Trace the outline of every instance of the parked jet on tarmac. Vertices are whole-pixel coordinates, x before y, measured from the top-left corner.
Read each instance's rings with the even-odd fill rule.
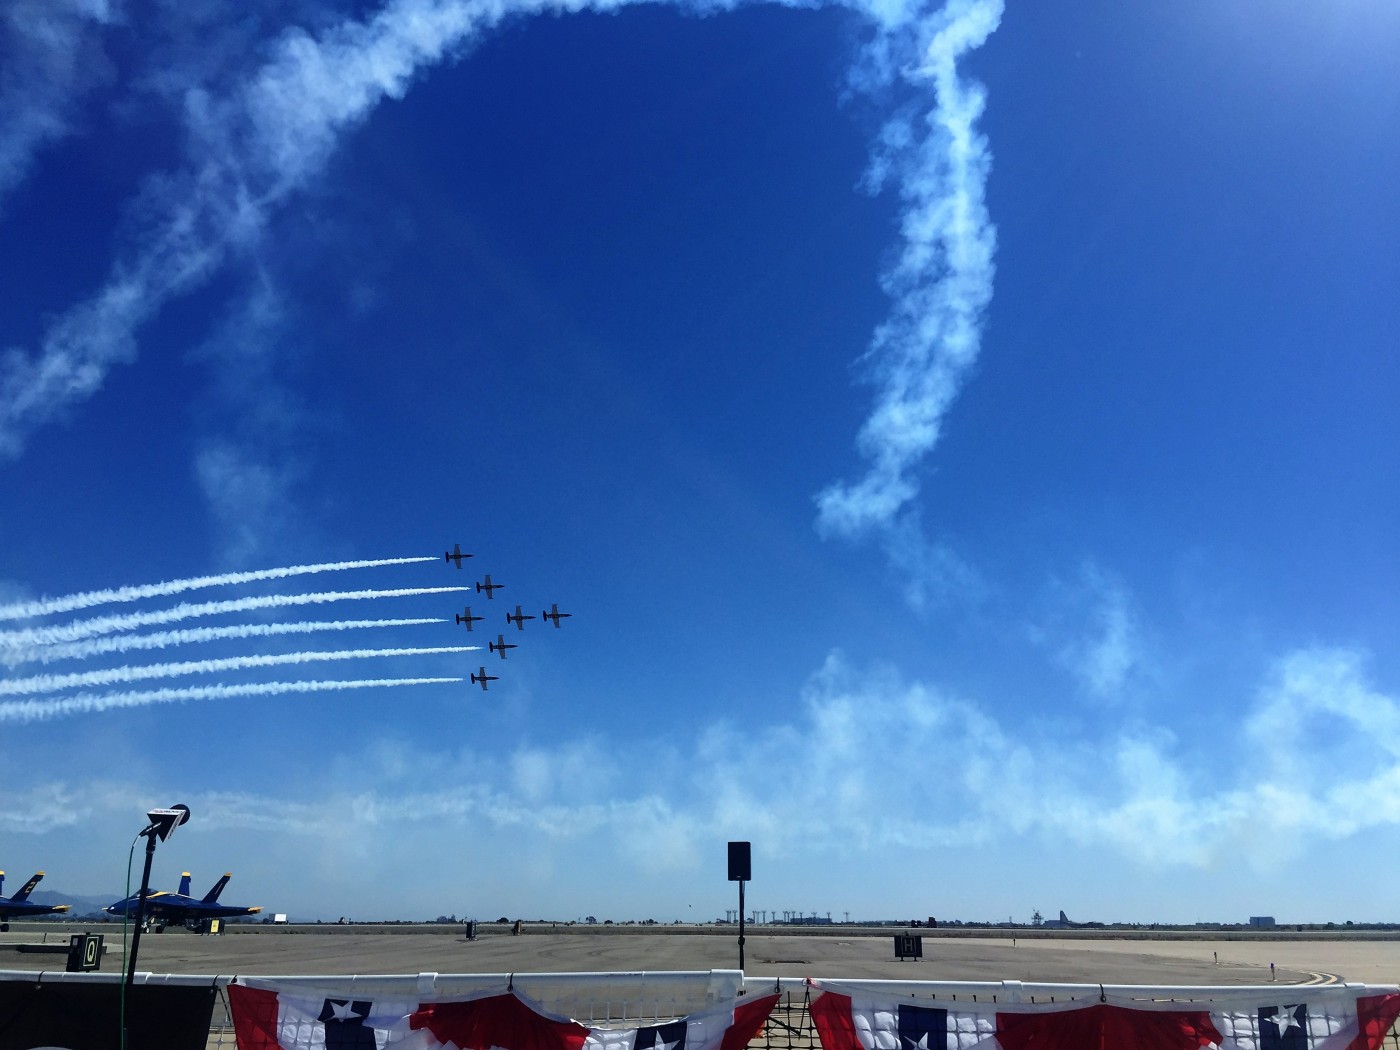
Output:
[[[29,894],[43,878],[46,872],[41,871],[34,874],[13,897],[7,898],[0,894],[0,932],[8,932],[9,926],[8,920],[12,918],[34,916],[69,911],[71,905],[42,905],[28,901]],[[0,891],[3,890],[4,871],[0,871]]]
[[[1106,924],[1097,921],[1079,922],[1068,919],[1065,912],[1061,909],[1058,920],[1047,920],[1042,924],[1044,928],[1074,929],[1101,928]]]
[[[454,544],[454,548],[453,552],[445,552],[445,560],[451,562],[455,562],[458,569],[461,568],[462,559],[474,557],[469,553],[463,553],[460,549],[460,544]]]
[[[472,673],[470,677],[473,684],[480,684],[483,691],[488,691],[488,681],[500,680],[498,676],[491,676],[486,674],[484,666],[479,669],[479,673]]]
[[[501,589],[503,585],[492,583],[490,574],[486,574],[484,580],[476,583],[476,589],[477,593],[485,592],[489,600],[494,597],[493,591],[496,589]]]
[[[513,614],[508,613],[506,618],[508,623],[514,623],[519,630],[523,631],[523,626],[524,620],[531,620],[537,618],[532,615],[523,613],[520,605],[517,605]]]
[[[201,900],[190,896],[191,874],[183,872],[178,892],[164,891],[147,892],[144,909],[144,925],[162,933],[168,925],[182,925],[196,932],[203,920],[255,914],[262,911],[262,906],[235,906],[218,904],[218,898],[231,877],[231,873],[225,873]],[[103,911],[115,916],[136,915],[139,893],[106,907]]]
[[[519,646],[513,643],[505,643],[503,634],[498,634],[498,641],[487,644],[490,652],[498,652],[503,660],[506,658],[506,650],[510,648],[515,648]]]
[[[466,606],[464,614],[454,616],[457,624],[464,624],[469,631],[473,630],[473,623],[479,621],[484,620],[484,616],[474,616],[472,615],[470,606]]]
[[[557,603],[552,603],[550,611],[543,612],[541,617],[547,620],[551,620],[556,628],[560,627],[560,620],[563,618],[570,618],[572,614],[565,612],[560,612],[557,607]]]

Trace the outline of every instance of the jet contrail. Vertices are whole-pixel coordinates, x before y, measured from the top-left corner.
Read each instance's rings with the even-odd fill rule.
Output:
[[[434,557],[403,557],[396,558],[335,562],[212,575],[152,584],[80,593],[52,599],[46,598],[0,606],[0,620],[22,619],[68,612],[100,605],[135,601],[147,598],[167,596],[191,590],[236,585],[251,582],[328,572],[410,564],[435,561]]]
[[[56,644],[30,650],[7,659],[6,666],[12,667],[29,662],[51,663],[71,659],[85,659],[95,656],[135,650],[160,649],[173,646],[221,640],[361,629],[412,626],[447,623],[445,618],[400,618],[392,619],[288,622],[264,624],[245,624],[220,627],[182,629],[141,635],[120,634],[70,643]]]
[[[110,710],[186,700],[205,700],[375,688],[458,683],[463,680],[457,677],[332,681],[277,682],[240,685],[221,685],[124,693],[82,694],[50,700],[26,699],[0,703],[0,722],[35,722],[72,714],[99,713]]]
[[[273,608],[340,601],[427,595],[470,591],[468,586],[327,592],[293,595],[270,595],[195,604],[185,603],[166,609],[96,618],[58,626],[0,631],[0,652],[81,640],[106,634],[198,617]]]
[[[47,674],[0,682],[0,695],[31,695],[64,691],[68,689],[99,687],[159,678],[276,666],[357,659],[435,655],[479,651],[482,646],[463,646],[315,651],[308,651],[280,654],[263,654],[182,662],[109,668],[85,672],[57,675]]]

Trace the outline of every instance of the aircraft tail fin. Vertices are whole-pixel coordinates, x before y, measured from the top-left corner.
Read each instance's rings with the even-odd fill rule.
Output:
[[[191,881],[191,873],[187,871],[182,873],[181,880],[179,886],[178,893],[185,896],[190,895]]]
[[[1063,910],[1060,910],[1059,915],[1059,919],[1061,923],[1068,924],[1070,921]]]
[[[204,903],[213,903],[217,901],[224,888],[231,878],[231,872],[226,872],[213,886],[203,899]]]
[[[41,871],[34,874],[15,895],[11,899],[17,902],[26,900],[34,888],[43,878],[45,873]]]

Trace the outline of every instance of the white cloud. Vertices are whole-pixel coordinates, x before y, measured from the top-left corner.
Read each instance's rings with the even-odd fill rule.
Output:
[[[198,481],[222,534],[226,560],[233,564],[246,564],[263,550],[269,536],[284,533],[289,523],[284,518],[291,502],[287,497],[295,476],[287,467],[272,463],[242,447],[228,442],[208,441],[198,455],[195,464]]]
[[[576,797],[578,778],[608,765],[607,754],[571,744],[557,750],[534,746],[507,758],[512,777],[497,776],[488,763],[466,794],[424,792],[387,807],[425,817],[467,814],[568,838],[580,827],[629,839],[641,829],[660,834],[667,828],[721,830],[737,820],[759,825],[784,848],[823,849],[965,842],[1035,831],[1113,845],[1127,854],[1157,861],[1173,856],[1200,863],[1239,821],[1262,818],[1279,799],[1293,797],[1289,778],[1272,780],[1244,770],[1207,785],[1196,782],[1184,767],[1179,742],[1161,730],[1119,734],[1093,749],[1052,739],[1016,738],[982,708],[924,684],[903,682],[890,672],[857,671],[833,654],[805,692],[802,719],[755,734],[711,726],[693,756],[679,756],[688,773],[683,779],[646,777],[616,784],[625,801],[609,803]],[[1371,762],[1324,770],[1329,788],[1309,797],[1297,817],[1313,833],[1357,830],[1354,816],[1338,823],[1335,812],[1357,813],[1359,793],[1387,790],[1399,764]],[[1351,670],[1321,654],[1303,653],[1284,660],[1285,668],[1322,659],[1336,677],[1306,702],[1328,709],[1349,694],[1364,694],[1390,718],[1398,712],[1394,701],[1366,690]],[[1272,714],[1280,694],[1273,688],[1240,731],[1241,747]],[[1292,754],[1292,769],[1313,763],[1303,748]]]
[[[293,534],[305,535],[311,527],[297,513],[296,493],[309,471],[300,450],[314,424],[312,414],[298,401],[278,375],[278,365],[289,365],[281,345],[285,309],[265,269],[257,268],[249,291],[192,357],[213,367],[212,391],[199,410],[200,437],[193,468],[214,520],[226,564],[250,564]]]
[[[0,201],[31,172],[37,152],[71,133],[76,111],[85,93],[111,78],[112,68],[101,47],[100,36],[105,27],[116,20],[116,11],[104,0],[10,0],[0,10]]]
[[[1146,649],[1142,619],[1125,585],[1118,577],[1089,561],[1082,565],[1075,580],[1053,582],[1047,609],[1030,629],[1032,639],[1053,653],[1057,662],[1072,675],[1089,695],[1100,701],[1120,701],[1136,676],[1145,673]]]
[[[56,823],[71,827],[104,826],[121,815],[142,812],[152,798],[179,797],[196,811],[185,846],[209,868],[247,836],[247,863],[258,869],[261,855],[283,856],[282,838],[302,853],[323,854],[328,879],[345,878],[336,866],[351,863],[371,877],[389,877],[405,856],[420,856],[428,843],[446,874],[420,872],[425,894],[462,863],[478,872],[515,871],[514,864],[482,858],[516,857],[532,874],[500,892],[560,897],[608,886],[614,870],[636,871],[687,891],[702,884],[711,846],[737,837],[757,843],[769,868],[786,864],[792,876],[841,864],[880,866],[896,854],[909,863],[967,864],[976,851],[1023,850],[1028,841],[1092,850],[1117,862],[1173,870],[1270,871],[1324,844],[1400,827],[1400,764],[1393,729],[1400,720],[1400,700],[1368,684],[1357,653],[1306,649],[1281,658],[1232,734],[1204,741],[1149,727],[1111,732],[1094,745],[1004,724],[984,706],[878,668],[857,668],[835,653],[812,678],[793,719],[757,731],[718,724],[696,730],[693,746],[650,749],[631,742],[623,755],[601,741],[537,742],[498,754],[478,744],[441,748],[401,741],[375,742],[362,756],[346,755],[279,799],[218,791],[201,784],[9,784],[18,801],[4,821],[13,832],[37,833]],[[1336,746],[1317,751],[1310,744],[1317,731],[1330,728]]]
[[[94,794],[92,785],[76,790],[61,781],[29,785],[5,792],[11,803],[0,814],[0,826],[10,833],[40,833],[56,827],[71,827],[79,824],[92,816],[93,810],[92,799]]]
[[[989,588],[975,568],[946,542],[936,542],[927,537],[917,515],[905,513],[890,523],[883,536],[884,545],[890,564],[903,582],[905,600],[915,611],[956,604],[976,604],[987,596]]]

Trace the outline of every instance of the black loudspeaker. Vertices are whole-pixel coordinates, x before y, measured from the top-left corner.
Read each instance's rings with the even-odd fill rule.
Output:
[[[728,880],[746,882],[751,880],[751,856],[750,843],[746,841],[730,841],[728,845]]]

